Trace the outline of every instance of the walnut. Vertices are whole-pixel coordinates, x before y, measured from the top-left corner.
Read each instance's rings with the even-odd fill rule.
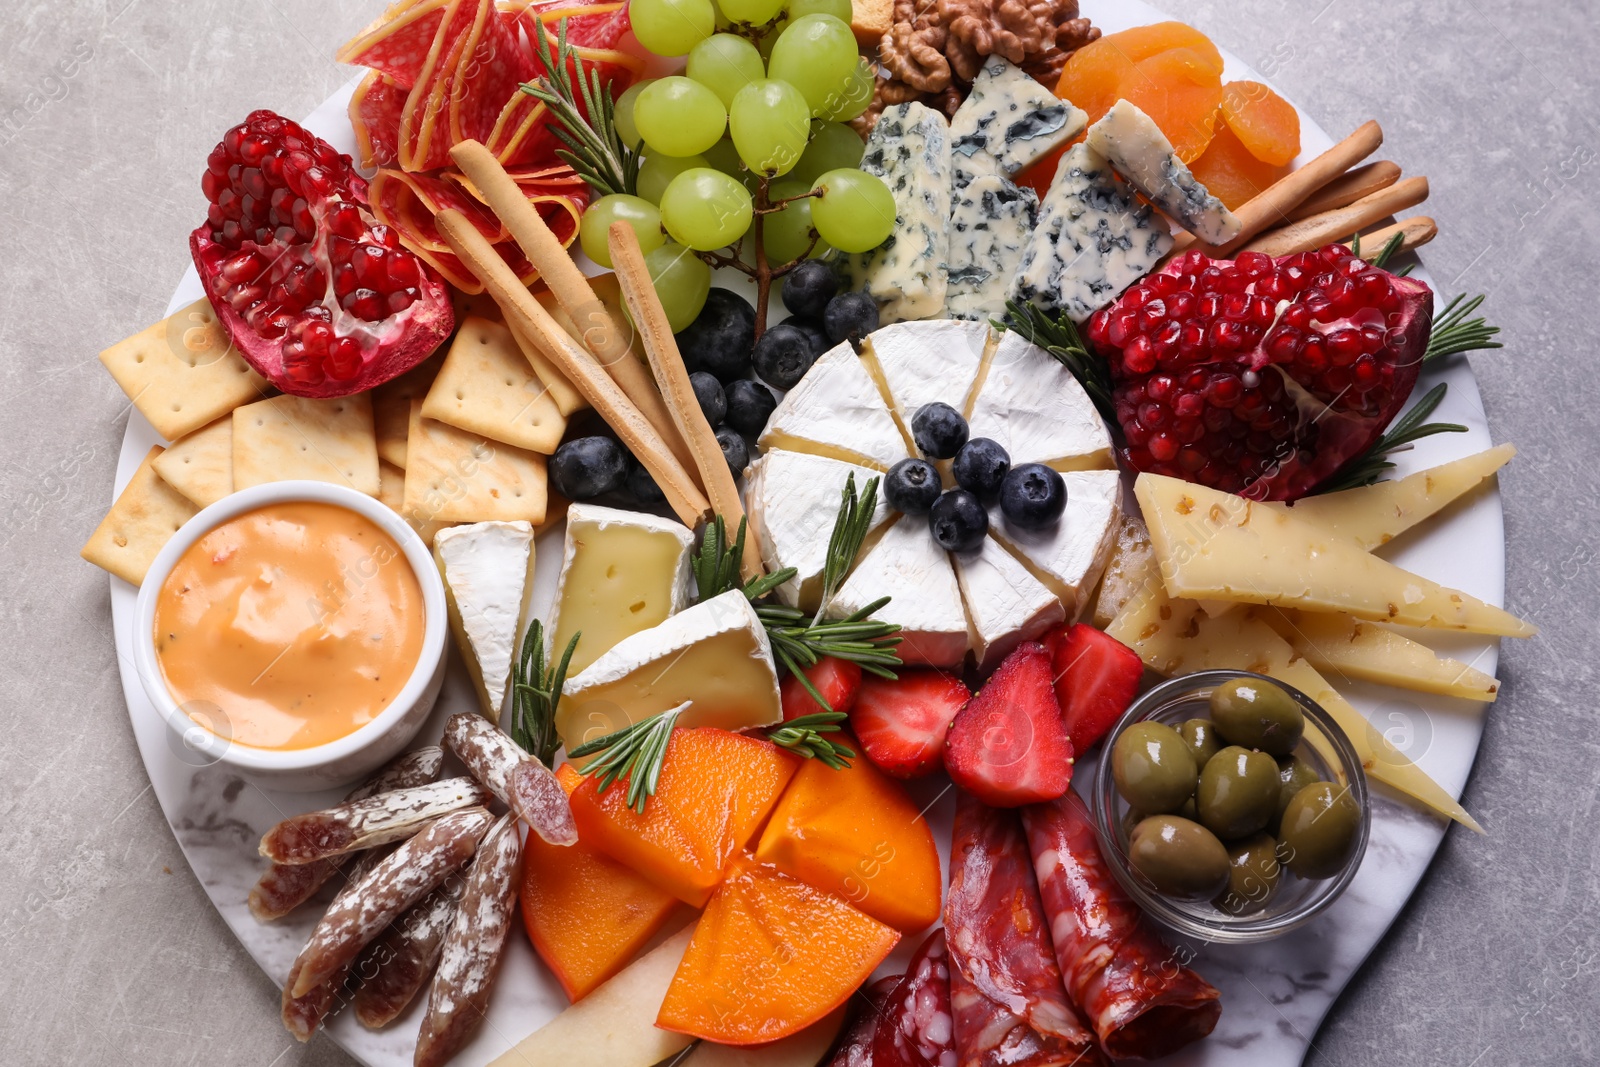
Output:
[[[998,54],[1020,65],[1031,55],[1043,52],[1054,44],[1056,0],[938,0],[937,8],[948,29],[949,37],[945,52],[956,75],[969,83],[977,74],[985,57]]]
[[[915,88],[918,92],[938,92],[951,84],[951,67],[944,53],[948,35],[946,27],[939,17],[936,6],[926,0],[920,10],[916,0],[896,0],[894,7],[894,21],[889,31],[880,41],[880,61],[893,78]]]

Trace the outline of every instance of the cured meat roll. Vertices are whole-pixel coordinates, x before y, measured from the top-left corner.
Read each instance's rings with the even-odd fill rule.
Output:
[[[950,975],[945,931],[939,928],[931,934],[912,957],[907,970],[882,1006],[869,1062],[872,1067],[956,1067],[950,1000]]]
[[[1091,816],[1080,798],[1070,791],[1055,801],[1022,808],[1023,820],[1053,944],[1069,996],[1088,1019],[1106,1054],[1113,1058],[1158,1058],[1212,1033],[1221,1013],[1218,991],[1187,967],[1184,956],[1166,945],[1143,924],[1139,907],[1126,895],[1102,859]]]
[[[991,808],[963,792],[958,797],[953,834],[949,890],[943,915],[950,956],[951,1003],[958,1067],[1056,1067],[1104,1063],[1094,1037],[1070,1003],[1050,939],[1022,823],[1016,811]]]

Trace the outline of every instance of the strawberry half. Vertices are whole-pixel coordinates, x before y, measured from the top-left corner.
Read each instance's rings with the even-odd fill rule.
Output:
[[[1094,627],[1080,623],[1056,628],[1040,638],[1051,653],[1055,692],[1075,754],[1082,754],[1101,740],[1137,696],[1144,671],[1143,662],[1135,651]]]
[[[863,679],[851,713],[851,727],[865,754],[885,773],[902,780],[926,776],[941,767],[951,723],[972,696],[964,684],[955,676],[933,668],[902,669],[897,680],[868,676]]]
[[[992,807],[1013,807],[1056,799],[1067,790],[1072,776],[1074,748],[1065,728],[1054,688],[1051,655],[1044,645],[1030,641],[1014,650],[960,713],[951,726],[945,760],[946,769],[955,784]]]
[[[1128,289],[1117,301],[1092,315],[1085,330],[1089,344],[1108,361],[1115,413],[1125,440],[1124,455],[1130,466],[1262,500],[1297,500],[1369,449],[1400,411],[1415,385],[1432,329],[1433,295],[1425,284],[1370,265],[1339,244],[1279,258],[1246,251],[1233,261],[1212,259],[1190,250]]]
[[[805,676],[835,712],[850,712],[862,683],[863,672],[859,665],[850,661],[826,655],[804,672]],[[796,676],[790,674],[785,676],[780,686],[781,707],[783,720],[788,721],[808,715],[819,713],[824,710]]]

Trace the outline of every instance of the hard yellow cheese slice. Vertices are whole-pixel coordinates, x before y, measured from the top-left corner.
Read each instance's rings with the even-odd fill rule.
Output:
[[[1357,620],[1345,615],[1288,611],[1268,608],[1261,611],[1261,618],[1294,647],[1295,652],[1318,670],[1339,677],[1361,679],[1400,688],[1479,701],[1495,701],[1500,684],[1497,679],[1455,659],[1440,657],[1426,646],[1378,624]]]
[[[1517,637],[1533,636],[1537,628],[1500,609],[1407,571],[1366,552],[1359,544],[1276,508],[1188,482],[1146,473],[1139,476],[1135,488],[1168,593],[1175,597],[1228,600],[1348,614],[1368,620]]]

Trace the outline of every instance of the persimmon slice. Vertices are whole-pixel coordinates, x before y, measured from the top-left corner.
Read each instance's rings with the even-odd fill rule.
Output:
[[[768,1043],[792,1035],[819,1021],[853,994],[898,942],[900,934],[836,896],[793,879],[772,867],[747,859],[736,862],[699,919],[688,949],[670,985],[656,1021],[657,1027],[722,1044],[742,1046]]]
[[[1229,207],[1235,210],[1289,173],[1288,165],[1274,166],[1260,161],[1249,151],[1230,127],[1224,125],[1215,135],[1204,153],[1190,164],[1194,177]]]
[[[1296,109],[1268,86],[1255,81],[1234,81],[1224,87],[1222,106],[1223,120],[1256,159],[1273,166],[1289,164],[1300,152],[1300,120]]]
[[[808,760],[796,774],[777,805],[756,849],[756,858],[805,883],[838,895],[874,918],[902,930],[920,930],[938,919],[941,899],[941,867],[931,828],[903,788],[864,758],[856,758],[848,769],[834,770],[815,760]]]

